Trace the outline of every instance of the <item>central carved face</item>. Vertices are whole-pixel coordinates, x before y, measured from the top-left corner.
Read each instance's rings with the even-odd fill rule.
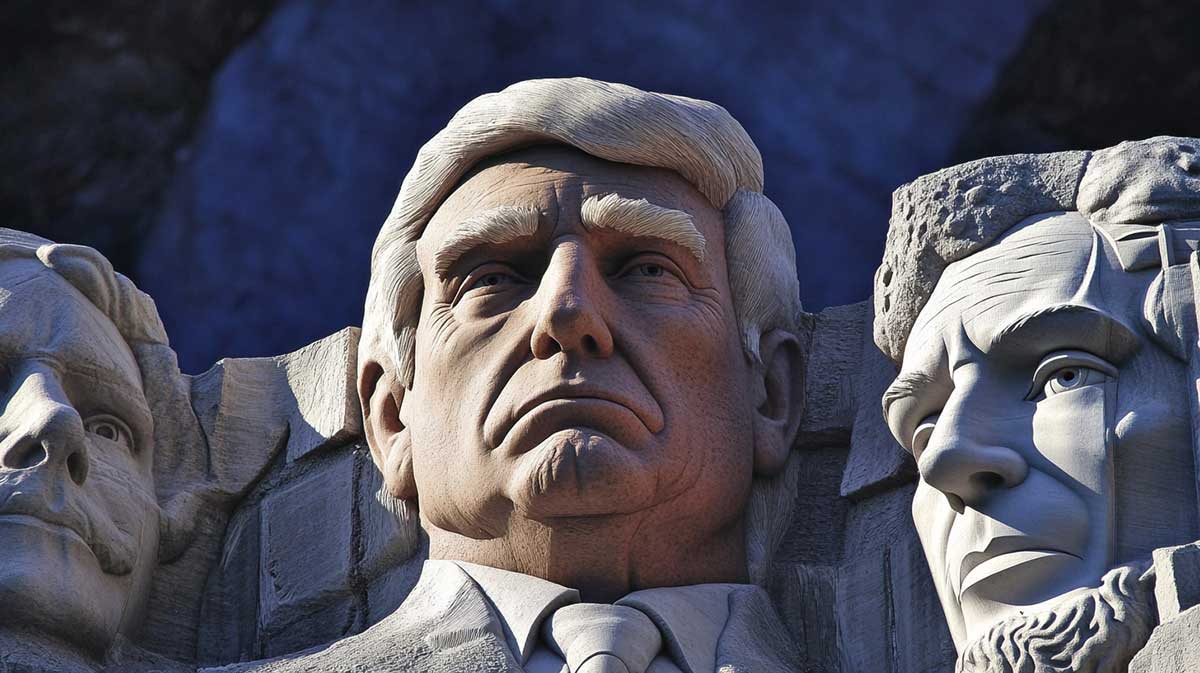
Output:
[[[742,555],[742,514],[754,471],[751,369],[740,340],[726,272],[722,215],[687,182],[671,171],[610,163],[568,149],[538,148],[503,157],[473,171],[433,216],[417,248],[426,287],[417,336],[414,383],[404,398],[399,418],[411,432],[414,471],[423,519],[444,531],[476,539],[504,538],[518,519],[533,520],[559,532],[585,522],[628,520],[627,536],[681,548],[720,536],[734,555]]]
[[[1004,618],[1052,605],[1079,590],[1095,586],[1112,565],[1145,557],[1153,548],[1192,540],[1195,527],[1193,474],[1188,416],[1176,401],[1184,398],[1182,365],[1136,333],[1148,284],[1156,272],[1128,273],[1121,270],[1089,223],[1076,212],[1027,219],[991,246],[949,266],[919,316],[907,344],[901,372],[885,397],[885,413],[895,437],[915,455],[921,477],[913,505],[914,519],[958,649]]]
[[[102,652],[125,627],[136,622],[144,602],[157,548],[159,520],[152,479],[153,427],[138,368],[128,347],[110,321],[66,281],[33,259],[0,262],[0,360],[2,364],[0,427],[0,625],[46,631],[89,651]]]

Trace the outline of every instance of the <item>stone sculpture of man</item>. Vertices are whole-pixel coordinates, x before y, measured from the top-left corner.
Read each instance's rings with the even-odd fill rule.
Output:
[[[255,670],[630,671],[794,670],[796,656],[764,591],[748,583],[761,575],[792,498],[784,475],[801,410],[800,308],[790,232],[778,209],[762,194],[761,157],[741,126],[716,104],[583,79],[527,81],[469,103],[421,151],[375,244],[359,360],[359,385],[369,445],[392,493],[417,502],[431,549],[419,582],[399,611],[364,633],[308,654],[250,667]]]
[[[0,228],[0,347],[3,351],[0,430],[0,670],[73,672],[95,670],[105,665],[111,646],[136,632],[145,610],[158,554],[173,546],[170,521],[159,504],[153,472],[157,429],[148,399],[163,382],[152,379],[177,368],[152,301],[122,276],[96,251],[82,246],[60,245],[23,233]]]
[[[1159,138],[1092,153],[1077,152],[984,159],[926,176],[897,190],[885,256],[875,286],[875,340],[901,368],[882,404],[895,437],[913,453],[921,475],[912,512],[959,654],[960,671],[1124,671],[1155,625],[1154,572],[1148,572],[1152,551],[1196,540],[1198,532],[1192,423],[1197,407],[1190,361],[1195,362],[1194,228],[1185,221],[1200,216],[1200,164],[1191,139]]]

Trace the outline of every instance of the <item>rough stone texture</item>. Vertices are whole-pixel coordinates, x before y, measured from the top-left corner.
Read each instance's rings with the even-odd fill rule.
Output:
[[[1155,598],[1158,610],[1158,619],[1160,623],[1165,623],[1174,619],[1184,612],[1200,604],[1200,542],[1174,547],[1158,549],[1153,552],[1153,565],[1155,573]]]
[[[1181,614],[1170,622],[1159,626],[1151,635],[1145,646],[1134,656],[1129,665],[1129,673],[1192,673],[1200,670],[1200,649],[1196,646],[1200,641],[1200,606],[1194,606]]]
[[[133,271],[162,188],[166,185],[208,99],[209,79],[231,50],[261,22],[275,4],[274,0],[202,0],[197,2],[148,4],[126,0],[98,3],[31,0],[15,0],[0,8],[0,50],[5,66],[0,82],[0,208],[5,214],[5,225],[99,248],[123,271]]]
[[[847,517],[844,552],[837,578],[837,618],[839,646],[843,671],[887,671],[897,673],[946,672],[954,670],[955,652],[920,543],[917,538],[910,511],[914,487],[909,485],[879,494],[855,504]]]
[[[916,479],[915,464],[910,454],[896,442],[883,417],[881,401],[883,393],[895,378],[896,371],[893,365],[874,343],[871,330],[864,323],[860,341],[861,347],[855,384],[855,411],[850,442],[850,450],[841,484],[840,493],[843,497],[857,500]],[[867,312],[873,301],[869,299],[855,306],[863,306]]]
[[[356,464],[352,453],[341,453],[294,481],[276,487],[266,494],[261,504],[260,585],[258,620],[260,630],[272,644],[263,654],[270,656],[296,650],[313,643],[333,640],[349,631],[354,619],[350,583],[354,529],[352,522]],[[295,622],[303,620],[308,628],[297,628]],[[333,618],[344,613],[352,620]],[[314,613],[321,613],[322,619],[312,619]]]
[[[361,317],[361,305],[346,298],[364,296],[369,246],[419,145],[470,98],[528,77],[583,75],[716,101],[731,110],[763,149],[768,185],[791,224],[803,270],[801,295],[812,307],[865,297],[882,240],[890,190],[898,183],[943,164],[969,115],[1045,0],[1004,3],[929,0],[902,6],[883,0],[809,3],[760,13],[731,6],[698,8],[683,2],[649,5],[628,0],[606,4],[601,29],[590,6],[567,4],[547,13],[528,3],[330,3],[296,0],[281,5],[259,33],[232,57],[215,80],[213,97],[191,153],[180,163],[138,270],[148,289],[158,300],[187,370],[222,356],[281,353]]]
[[[808,354],[805,400],[806,405],[798,442],[802,446],[844,446],[848,444],[857,410],[854,390],[861,350],[861,336],[869,320],[869,306],[864,301],[856,304],[828,308],[812,318],[813,324],[810,348]]]
[[[283,370],[287,381],[286,391],[291,397],[285,407],[291,412],[287,420],[289,429],[286,452],[288,462],[330,446],[336,446],[362,434],[362,414],[355,385],[359,330],[351,326],[306,347],[277,359],[277,366]]]
[[[907,336],[947,265],[983,248],[1023,219],[1037,214],[1074,209],[1078,187],[1089,157],[1088,152],[1066,152],[1042,155],[1016,155],[983,159],[954,166],[918,178],[894,191],[893,208],[882,261],[875,277],[874,299],[875,315],[875,343],[896,364],[902,359]]]

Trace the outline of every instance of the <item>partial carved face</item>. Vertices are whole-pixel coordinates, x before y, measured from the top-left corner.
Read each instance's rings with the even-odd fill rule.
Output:
[[[587,584],[565,567],[580,563],[580,545],[594,543],[606,549],[627,583],[656,574],[664,584],[682,570],[669,566],[675,554],[693,550],[713,574],[710,581],[744,577],[742,515],[755,471],[767,475],[780,468],[791,444],[784,429],[760,432],[754,422],[777,411],[771,402],[787,405],[786,383],[763,379],[762,371],[785,371],[781,366],[756,369],[744,353],[727,278],[722,214],[674,172],[606,162],[563,148],[537,148],[502,157],[473,171],[446,200],[426,228],[417,251],[426,287],[417,336],[414,381],[397,410],[403,432],[387,434],[388,401],[381,392],[368,403],[369,436],[390,462],[411,444],[411,468],[433,555],[464,558],[462,540],[499,540],[505,550],[469,559]],[[764,335],[764,361],[798,364],[794,336]],[[575,551],[564,555],[548,550],[580,532]],[[767,419],[781,428],[790,422]]]
[[[128,347],[110,321],[66,281],[33,259],[0,262],[0,400],[0,550],[0,624],[28,627],[48,632],[95,653],[104,650],[125,626],[136,621],[145,598],[157,548],[159,520],[151,470],[153,428],[138,369]]]
[[[1048,606],[1095,585],[1112,565],[1146,555],[1155,547],[1191,540],[1195,526],[1194,507],[1179,508],[1177,501],[1195,501],[1188,415],[1170,403],[1184,396],[1182,366],[1138,333],[1143,298],[1155,272],[1124,273],[1084,218],[1073,212],[1028,219],[987,249],[949,265],[917,320],[906,347],[902,370],[885,397],[885,413],[894,435],[915,455],[921,478],[913,505],[914,519],[959,650],[1002,619]]]

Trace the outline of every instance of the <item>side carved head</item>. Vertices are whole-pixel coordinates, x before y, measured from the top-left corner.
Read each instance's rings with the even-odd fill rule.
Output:
[[[367,439],[387,483],[396,496],[417,501],[434,557],[470,560],[571,584],[594,596],[614,596],[637,587],[705,581],[740,581],[761,573],[791,505],[785,470],[802,409],[801,309],[788,224],[762,192],[761,157],[741,126],[716,104],[583,79],[527,81],[470,102],[421,150],[374,247],[359,362],[359,382]]]
[[[875,342],[900,368],[883,401],[884,413],[896,439],[914,454],[920,475],[912,513],[957,647],[971,662],[989,662],[988,648],[1034,656],[1052,656],[1078,652],[1101,656],[1119,671],[1146,638],[1152,618],[1139,572],[1154,549],[1195,540],[1198,526],[1190,408],[1197,404],[1187,372],[1197,333],[1191,269],[1197,237],[1189,220],[1200,216],[1194,140],[1158,137],[1093,153],[1077,152],[984,159],[931,174],[897,190],[884,261],[875,278]],[[1106,640],[1118,650],[1084,646],[1087,639]]]
[[[0,548],[4,549],[0,572],[0,625],[51,635],[90,656],[100,657],[118,635],[132,635],[143,618],[153,570],[161,552],[170,556],[176,538],[158,497],[155,458],[162,442],[155,416],[160,386],[178,387],[178,369],[153,303],[91,247],[55,244],[24,232],[0,229],[0,350],[2,357],[0,432]]]

